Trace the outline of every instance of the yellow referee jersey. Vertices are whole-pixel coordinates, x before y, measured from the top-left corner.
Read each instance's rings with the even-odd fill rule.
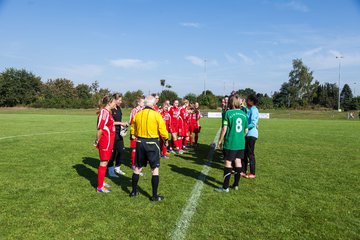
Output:
[[[131,135],[133,135],[140,138],[159,138],[159,134],[163,139],[168,139],[168,131],[167,131],[165,123],[160,113],[152,109],[153,108],[146,107],[146,108],[137,113],[133,119],[132,123],[131,124]]]

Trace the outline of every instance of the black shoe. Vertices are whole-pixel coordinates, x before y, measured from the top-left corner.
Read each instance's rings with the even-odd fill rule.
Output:
[[[140,194],[137,192],[131,192],[129,196],[131,197],[129,198],[134,198],[138,196]]]
[[[156,202],[161,201],[165,200],[164,199],[164,197],[162,196],[157,195],[159,196],[154,196],[150,198],[150,201]]]

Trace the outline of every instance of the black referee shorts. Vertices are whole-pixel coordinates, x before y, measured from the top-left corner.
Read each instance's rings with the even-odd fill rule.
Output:
[[[223,149],[224,160],[232,161],[232,162],[236,160],[234,159],[244,159],[244,155],[245,151],[243,150],[235,150]]]
[[[157,139],[152,139],[138,138],[136,144],[136,157],[135,166],[139,168],[146,167],[148,162],[149,162],[151,169],[157,168],[160,167],[160,153],[159,140]]]

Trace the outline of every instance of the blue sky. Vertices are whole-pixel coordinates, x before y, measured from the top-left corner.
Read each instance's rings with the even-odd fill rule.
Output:
[[[314,73],[314,77],[321,82],[329,82],[333,83],[338,81],[338,60],[334,57],[342,54],[342,84],[347,83],[360,95],[360,1],[350,0],[337,1],[303,0],[280,0],[276,1],[264,0],[184,0],[180,1],[168,0],[106,0],[102,1],[80,0],[0,0],[0,70],[10,67],[25,68],[42,77],[43,81],[52,78],[64,77],[73,80],[75,84],[92,82],[98,80],[101,86],[120,92],[141,89],[146,93],[160,91],[159,79],[165,79],[181,97],[190,92],[198,94],[203,90],[206,78],[206,88],[217,94],[227,93],[234,89],[250,87],[259,92],[271,93],[279,89],[281,84],[287,80],[293,58],[302,58],[304,62]],[[204,73],[204,58],[207,62],[206,77]]]

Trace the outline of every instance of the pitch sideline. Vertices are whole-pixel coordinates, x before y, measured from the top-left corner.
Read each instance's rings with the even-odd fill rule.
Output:
[[[65,134],[78,133],[91,132],[89,131],[95,132],[92,130],[86,130],[84,131],[75,131],[59,132],[54,132],[38,133],[32,134],[18,135],[2,137],[1,136],[0,141],[5,139],[9,139],[21,137],[25,137],[40,136],[44,135],[59,134]]]
[[[204,185],[204,182],[209,171],[210,171],[214,153],[219,136],[220,136],[221,128],[220,128],[217,133],[213,141],[210,146],[211,148],[207,158],[208,162],[204,166],[197,180],[196,184],[195,184],[188,200],[182,211],[182,214],[177,221],[175,229],[172,234],[172,240],[180,240],[185,239],[187,230],[190,224],[192,217],[196,210],[197,204],[201,194],[202,189]]]

